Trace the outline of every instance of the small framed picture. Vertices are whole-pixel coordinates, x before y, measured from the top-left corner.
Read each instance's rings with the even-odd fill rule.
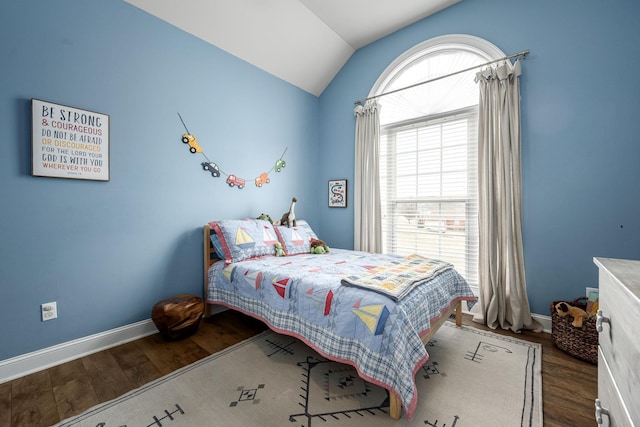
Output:
[[[328,206],[331,208],[347,208],[347,179],[339,179],[337,180],[330,180],[328,183]]]

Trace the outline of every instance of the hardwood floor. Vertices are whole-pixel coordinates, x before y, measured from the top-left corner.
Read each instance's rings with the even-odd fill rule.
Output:
[[[110,400],[124,393],[267,329],[262,323],[236,312],[225,311],[203,321],[197,333],[181,341],[166,342],[157,334],[125,344],[36,373],[0,385],[0,426],[24,427],[50,426],[69,416],[80,413],[94,405]],[[503,331],[496,332],[540,343],[543,347],[543,405],[545,426],[595,426],[594,401],[597,394],[597,367],[571,357],[559,350],[552,344],[550,335],[528,332],[513,334]],[[472,322],[465,314],[463,324],[482,329],[487,328]]]

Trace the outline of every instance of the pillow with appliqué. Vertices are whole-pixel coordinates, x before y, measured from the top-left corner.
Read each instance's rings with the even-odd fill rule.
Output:
[[[305,220],[296,220],[296,227],[289,227],[278,225],[274,226],[278,239],[282,245],[286,255],[293,255],[307,253],[311,253],[310,239],[318,239],[316,234]]]
[[[260,256],[275,254],[274,244],[278,239],[272,224],[267,221],[254,219],[244,219],[242,220],[224,220],[214,221],[210,223],[215,232],[219,241],[219,245],[224,255],[220,259],[224,259],[226,264],[237,262]],[[212,242],[218,253],[216,243],[212,238]]]

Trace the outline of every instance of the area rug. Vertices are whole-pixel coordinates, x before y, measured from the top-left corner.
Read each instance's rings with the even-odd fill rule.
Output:
[[[538,344],[465,327],[459,328],[447,321],[428,344],[429,360],[416,373],[419,401],[412,420],[392,420],[388,414],[389,398],[386,390],[360,379],[352,366],[326,360],[297,339],[267,331],[108,402],[62,422],[57,426],[142,427],[158,426],[169,427],[216,426],[226,427],[269,426],[279,427],[344,426],[356,427],[389,426],[475,427],[484,426],[542,426],[541,348]]]

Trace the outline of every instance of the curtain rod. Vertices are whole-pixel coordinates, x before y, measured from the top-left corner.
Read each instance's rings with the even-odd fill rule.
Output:
[[[444,75],[420,82],[401,88],[389,91],[360,100],[354,102],[354,105],[363,105],[367,101],[378,98],[422,85],[469,71],[495,63],[514,58],[526,59],[526,58],[530,51],[528,49],[521,52],[503,57],[499,59],[490,61],[483,64],[478,65]]]

